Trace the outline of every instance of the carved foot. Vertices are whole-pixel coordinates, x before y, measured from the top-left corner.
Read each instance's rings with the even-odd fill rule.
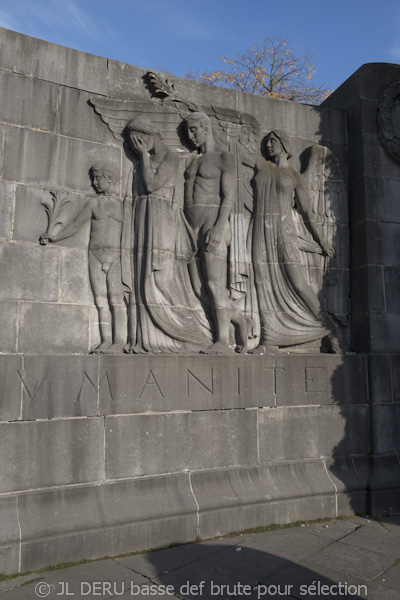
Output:
[[[146,353],[146,352],[140,344],[136,344],[132,346],[125,346],[124,349],[124,353],[129,354],[142,354]]]
[[[215,343],[211,345],[206,349],[201,351],[200,353],[203,354],[230,354],[234,352],[233,348],[225,343],[221,342],[215,342]]]
[[[103,354],[122,354],[124,350],[124,346],[122,344],[114,343],[106,349],[100,352]]]
[[[339,354],[344,354],[344,351],[336,334],[333,333],[333,334],[326,336],[325,340],[329,351],[330,353]]]
[[[279,350],[279,346],[275,346],[267,345],[260,344],[259,346],[254,349],[249,351],[249,354],[258,355],[272,354],[276,354]]]
[[[96,348],[91,352],[94,354],[102,354],[111,346],[111,342],[107,341],[104,341]]]
[[[250,335],[253,325],[253,320],[249,317],[245,317],[239,321],[239,334],[241,343],[236,347],[236,352],[241,353],[247,353],[250,339],[255,336]]]

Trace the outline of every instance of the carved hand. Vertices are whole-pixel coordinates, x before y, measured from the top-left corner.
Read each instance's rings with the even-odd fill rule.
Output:
[[[206,247],[206,252],[214,252],[223,239],[223,233],[221,229],[214,225],[215,226],[211,227],[206,236],[206,241],[205,239]]]
[[[334,248],[332,246],[329,241],[323,238],[320,240],[320,244],[323,251],[325,255],[326,255],[329,257],[333,257],[335,254]]]
[[[136,135],[132,135],[130,139],[132,148],[136,153],[142,156],[147,152],[146,146],[143,140],[137,136]]]
[[[39,239],[39,243],[42,245],[47,245],[50,241],[50,236],[49,238],[48,234],[42,234]]]

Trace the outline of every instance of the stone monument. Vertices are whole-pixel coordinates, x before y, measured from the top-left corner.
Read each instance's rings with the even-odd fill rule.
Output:
[[[54,564],[184,542],[265,524],[367,512],[394,512],[400,503],[399,425],[400,276],[398,193],[400,189],[399,132],[400,67],[396,65],[364,65],[320,107],[249,95],[166,76],[57,46],[0,29],[1,158],[0,183],[2,296],[0,359],[2,390],[0,406],[1,451],[0,520],[7,524],[0,538],[1,572],[14,573]]]

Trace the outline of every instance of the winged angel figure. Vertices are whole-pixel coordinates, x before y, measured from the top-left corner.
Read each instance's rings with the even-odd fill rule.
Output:
[[[260,349],[289,347],[325,337],[334,330],[332,314],[343,322],[347,313],[342,298],[346,289],[346,265],[342,265],[338,245],[345,243],[345,234],[338,237],[338,211],[346,212],[342,179],[334,183],[327,175],[327,154],[323,161],[318,150],[313,150],[304,178],[299,172],[291,177],[303,185],[289,186],[285,193],[291,208],[283,211],[281,217],[287,217],[294,228],[281,237],[282,226],[260,227],[261,221],[265,222],[265,209],[260,198],[275,195],[275,202],[281,202],[281,179],[273,191],[270,183],[261,184],[264,160],[260,154],[260,126],[254,116],[231,110],[200,106],[181,97],[170,82],[149,71],[148,80],[155,96],[152,102],[124,101],[97,96],[91,98],[91,103],[102,120],[122,143],[131,166],[126,185],[122,249],[123,279],[129,297],[130,317],[129,346],[132,352],[170,352],[197,351],[207,347],[215,333],[204,281],[192,229],[186,217],[183,186],[185,162],[189,155],[182,122],[191,112],[204,112],[211,121],[215,140],[221,147],[234,155],[236,167],[234,200],[230,215],[231,240],[229,250],[226,288],[231,308],[231,336],[238,350],[264,353]],[[263,244],[274,248],[285,246],[295,248],[296,261],[306,285],[290,274],[284,266],[285,256],[259,252]],[[305,214],[300,200],[295,201],[296,191],[304,188],[303,199],[307,193],[307,184],[312,195],[311,207],[322,219],[322,226],[312,227],[311,212]],[[278,329],[282,334],[265,334],[276,326],[276,315],[282,314],[282,306],[276,299],[276,289],[283,298],[290,298],[283,310],[291,318],[283,320]],[[284,261],[276,271],[266,272],[258,266],[265,261]],[[304,333],[304,322],[314,331],[311,336]],[[334,341],[329,347],[337,352],[339,344]],[[324,284],[336,281],[328,289]],[[197,268],[199,278],[192,276]]]

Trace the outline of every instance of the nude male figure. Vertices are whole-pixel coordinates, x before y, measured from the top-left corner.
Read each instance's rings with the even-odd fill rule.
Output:
[[[229,342],[230,322],[248,322],[245,318],[234,316],[231,306],[227,286],[227,263],[228,249],[231,239],[231,232],[229,220],[234,200],[236,170],[234,155],[218,146],[214,138],[210,120],[206,114],[199,112],[192,112],[185,120],[187,136],[198,152],[187,159],[185,174],[185,214],[195,233],[195,238],[201,261],[203,275],[207,289],[215,325],[215,342],[207,348],[206,353],[227,353],[233,350]],[[192,263],[191,274],[193,285],[197,294],[202,297],[200,279],[194,263]],[[246,349],[248,334],[247,327],[245,333],[241,331],[242,349]]]
[[[51,232],[44,234],[40,237],[40,244],[45,245],[49,242],[58,242],[75,234],[85,222],[91,220],[90,240],[88,248],[89,270],[89,277],[99,315],[99,324],[102,343],[94,351],[95,353],[114,354],[122,353],[127,340],[127,311],[125,306],[121,272],[121,236],[123,216],[123,204],[116,194],[117,179],[113,171],[100,164],[96,164],[91,167],[92,184],[99,197],[89,199],[71,223],[67,224],[57,235],[51,235]]]

